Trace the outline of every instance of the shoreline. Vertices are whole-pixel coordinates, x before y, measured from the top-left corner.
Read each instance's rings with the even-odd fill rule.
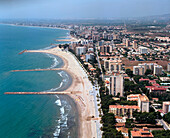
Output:
[[[95,116],[95,106],[93,101],[94,97],[88,93],[93,90],[93,87],[91,83],[88,79],[87,75],[77,60],[71,53],[63,51],[61,49],[54,47],[53,48],[37,50],[29,50],[24,53],[30,52],[33,53],[45,53],[54,55],[60,58],[61,58],[64,63],[64,66],[63,66],[67,72],[71,77],[72,78],[72,82],[70,86],[63,91],[68,91],[72,92],[73,91],[78,91],[82,93],[71,94],[67,94],[72,100],[76,105],[78,113],[77,112],[79,121],[77,122],[79,127],[78,128],[77,133],[78,131],[78,135],[77,137],[81,138],[85,138],[89,137],[89,138],[93,137],[97,137],[96,128],[96,124],[94,119],[92,119],[92,116]],[[42,27],[44,28],[49,28],[50,30],[50,27]],[[30,27],[36,27],[36,26],[27,26]],[[6,25],[12,25],[10,24],[3,24]],[[26,26],[21,26],[24,27],[28,27]],[[40,26],[37,26],[38,27],[42,28]],[[58,29],[56,28],[51,28],[54,29]],[[57,28],[60,29],[64,29],[62,28]],[[70,34],[69,35],[72,37]]]
[[[67,116],[68,120],[67,121],[67,129],[62,132],[62,127],[60,128],[61,130],[59,137],[60,138],[61,136],[61,138],[69,136],[66,134],[70,134],[68,135],[72,137],[70,138],[79,138],[79,124],[80,126],[79,117],[79,113],[77,105],[75,101],[68,95],[57,95],[60,99],[62,101],[66,101],[68,105],[72,106],[71,107],[71,110],[69,112]]]
[[[58,27],[52,27],[40,26],[36,25],[38,26],[28,25],[24,25],[10,24],[0,23],[0,24],[5,25],[13,26],[26,27],[32,27],[39,28],[52,29],[65,30],[69,31],[68,37],[67,35],[65,38],[66,39],[57,39],[54,41],[59,42],[66,42],[66,43],[78,41],[80,40],[70,35],[70,33],[71,29],[62,28]]]
[[[88,93],[93,89],[92,86],[91,82],[88,79],[87,75],[84,71],[83,69],[72,54],[68,52],[62,51],[57,47],[58,48],[54,48],[46,50],[29,50],[26,52],[37,53],[46,53],[55,55],[59,57],[63,60],[64,64],[63,68],[65,68],[72,79],[72,84],[65,90],[63,91],[79,91],[82,93],[74,94],[68,94],[69,97],[76,103],[78,111],[79,117],[79,134],[78,132],[80,138],[92,137],[96,137],[96,128],[95,121],[90,118],[93,116],[95,116],[95,110],[93,100],[93,96],[92,96]]]
[[[0,23],[2,25],[16,26],[25,27],[35,27],[40,28],[53,29],[60,29],[64,30],[71,31],[71,29],[62,28],[58,27],[52,27],[40,26],[36,25],[38,26],[28,25],[20,25],[14,24],[4,23]]]

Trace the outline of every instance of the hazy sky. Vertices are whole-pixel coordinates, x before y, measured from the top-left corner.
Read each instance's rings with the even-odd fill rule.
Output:
[[[170,13],[170,0],[0,0],[0,18],[60,18],[94,18],[113,18],[130,17],[134,17],[154,15],[158,15]]]

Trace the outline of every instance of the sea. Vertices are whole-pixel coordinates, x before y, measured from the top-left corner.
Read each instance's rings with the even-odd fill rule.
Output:
[[[31,92],[54,91],[64,90],[70,86],[72,79],[68,73],[63,71],[50,71],[16,72],[11,72],[12,70],[37,69],[55,68],[63,66],[63,62],[62,59],[56,56],[47,54],[39,53],[29,53],[17,54],[25,49],[32,50],[43,49],[47,49],[51,47],[51,43],[57,44],[56,39],[63,39],[69,36],[69,30],[35,27],[18,26],[10,25],[0,24],[0,138],[61,138],[78,138],[78,113],[76,105],[72,99],[68,96],[54,95],[5,95],[4,92]]]

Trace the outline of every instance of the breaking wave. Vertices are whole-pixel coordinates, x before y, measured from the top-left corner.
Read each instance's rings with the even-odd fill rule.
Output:
[[[68,101],[62,100],[56,95],[57,99],[55,102],[56,105],[60,107],[60,116],[58,120],[56,120],[57,125],[56,128],[55,132],[53,134],[54,138],[58,138],[61,132],[69,128],[67,126],[68,120],[68,116],[70,109],[71,111],[71,106],[66,102]]]

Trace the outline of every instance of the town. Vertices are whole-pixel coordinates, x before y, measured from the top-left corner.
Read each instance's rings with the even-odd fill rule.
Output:
[[[71,31],[71,36],[77,39],[77,40],[68,45],[68,50],[75,54],[89,73],[91,77],[91,81],[93,84],[97,82],[100,87],[101,108],[99,108],[101,119],[103,135],[104,138],[113,137],[128,137],[132,138],[141,137],[161,137],[166,135],[168,137],[170,134],[170,119],[170,73],[170,64],[169,60],[170,56],[169,50],[170,46],[170,24],[164,27],[156,26],[146,26],[143,30],[135,31],[138,29],[124,25],[114,26],[82,26],[74,25],[72,26],[68,26]]]
[[[40,25],[35,23],[33,24],[26,24],[20,23],[16,25],[23,25],[38,26],[69,29],[70,31],[71,38],[60,41],[72,41],[67,44],[59,44],[58,46],[65,51],[69,51],[74,54],[88,72],[90,81],[96,88],[99,87],[99,92],[96,96],[98,100],[98,107],[99,115],[101,118],[100,122],[102,127],[100,128],[103,138],[122,137],[128,138],[145,137],[166,137],[170,136],[170,60],[170,26],[168,23],[160,24],[155,21],[151,24],[139,24],[135,25],[129,24],[107,25],[107,24],[102,25],[88,24],[62,24],[58,25],[50,24],[52,25],[46,24]]]

